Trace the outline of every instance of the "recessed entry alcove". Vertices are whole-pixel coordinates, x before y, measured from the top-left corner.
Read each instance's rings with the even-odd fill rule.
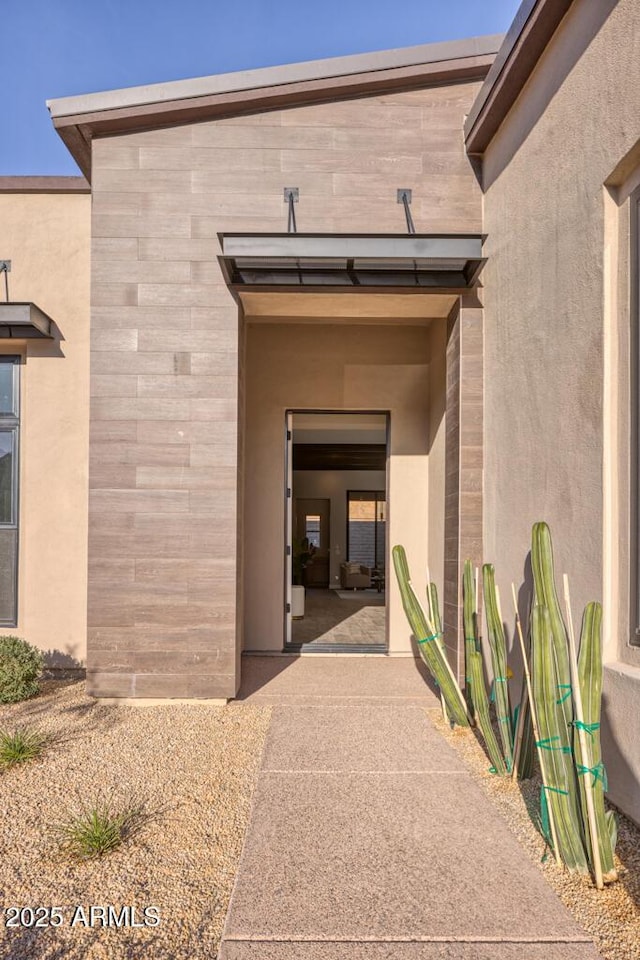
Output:
[[[419,570],[429,563],[444,574],[446,353],[448,299],[424,295],[260,293],[247,296],[244,320],[243,411],[241,435],[243,454],[242,514],[244,651],[271,651],[412,654],[412,640],[393,578],[390,553],[393,543],[403,542]],[[305,618],[294,618],[292,587],[305,586]],[[312,562],[299,569],[304,538],[312,544]]]

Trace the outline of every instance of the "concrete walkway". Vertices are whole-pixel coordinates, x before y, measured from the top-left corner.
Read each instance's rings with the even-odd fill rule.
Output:
[[[439,706],[416,664],[411,659],[312,657],[297,658],[245,658],[242,699],[275,706],[253,802],[253,808],[219,953],[220,960],[471,960],[597,960],[598,954],[530,860],[462,762],[429,721],[425,710]]]

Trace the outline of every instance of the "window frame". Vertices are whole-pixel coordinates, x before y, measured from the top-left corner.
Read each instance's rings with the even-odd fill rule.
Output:
[[[383,523],[385,531],[385,546],[382,552],[382,570],[385,566],[386,554],[387,497],[386,490],[357,488],[359,489],[347,489],[346,494],[346,558],[350,560],[350,506],[352,494],[356,503],[359,495],[369,495],[371,501],[375,503],[374,510],[374,565],[373,569],[381,569],[379,561],[379,523]],[[379,503],[385,503],[384,518],[379,519],[377,515]],[[364,496],[358,499],[364,500]]]
[[[632,628],[630,632],[630,644],[635,647],[640,646],[640,449],[640,186],[631,193],[629,200],[629,299],[631,324],[630,339],[631,411],[631,432],[630,430],[632,474],[630,514],[630,526],[632,534],[631,567],[631,612]]]
[[[11,517],[9,521],[0,523],[0,536],[13,534],[13,566],[11,582],[11,597],[12,615],[6,618],[0,617],[0,627],[16,627],[18,618],[18,594],[19,532],[20,498],[20,442],[21,412],[20,393],[21,383],[20,368],[23,362],[23,356],[12,354],[0,354],[0,364],[13,364],[13,400],[11,412],[0,412],[0,433],[11,434],[13,439],[11,482]]]

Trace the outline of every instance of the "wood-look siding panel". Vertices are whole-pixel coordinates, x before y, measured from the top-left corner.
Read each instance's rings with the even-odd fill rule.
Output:
[[[189,282],[191,278],[191,264],[187,261],[172,261],[160,263],[146,260],[139,261],[135,256],[127,260],[109,261],[98,261],[94,264],[92,275],[95,283],[108,283],[121,282],[138,284],[143,283],[182,283]]]
[[[251,118],[247,118],[247,123],[228,126],[217,124],[202,124],[194,129],[194,147],[238,150],[255,149],[259,150],[270,149],[279,150],[290,148],[323,149],[331,150],[334,146],[333,130],[329,128],[313,127],[289,127],[281,125],[270,126],[266,124],[258,125],[251,124]]]
[[[236,692],[237,650],[241,629],[236,609],[241,511],[242,437],[238,422],[243,402],[241,375],[242,340],[237,309],[217,265],[219,231],[285,231],[287,213],[282,188],[298,185],[301,198],[296,210],[300,230],[327,232],[405,232],[404,216],[395,196],[398,186],[412,187],[417,230],[474,231],[481,229],[480,190],[462,147],[462,122],[478,89],[476,82],[320,105],[102,138],[93,143],[94,201],[93,217],[91,467],[88,689],[97,696],[231,696]],[[474,546],[481,489],[481,346],[474,323],[462,313],[457,349],[448,350],[445,617],[455,608],[458,564],[466,543]]]
[[[178,216],[171,216],[159,214],[147,214],[135,215],[116,213],[110,214],[95,214],[92,218],[92,229],[94,237],[103,238],[127,238],[134,237],[144,239],[165,239],[170,240],[190,237],[191,231],[191,223],[188,215]]]
[[[112,352],[104,351],[93,355],[91,363],[92,376],[97,377],[109,374],[118,375],[170,375],[174,373],[178,364],[176,352],[157,353],[145,352],[146,353],[117,351]]]

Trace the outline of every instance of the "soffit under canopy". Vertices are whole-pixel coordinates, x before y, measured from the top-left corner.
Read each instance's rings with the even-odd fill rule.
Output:
[[[29,302],[0,302],[0,340],[11,339],[53,339],[53,321],[48,315],[33,303]]]
[[[446,316],[457,297],[475,289],[486,259],[482,255],[483,236],[479,235],[374,234],[318,234],[284,233],[275,234],[221,233],[219,239],[222,252],[218,258],[229,289],[243,305],[246,314],[256,317],[305,315],[314,317],[335,316],[336,308],[341,315],[388,318],[396,313],[401,317],[420,318]],[[314,306],[287,302],[291,296],[307,299],[309,294],[319,295]],[[408,311],[400,308],[407,295],[423,298]],[[361,307],[356,306],[359,297],[367,298]],[[386,299],[390,295],[396,299],[395,307]],[[350,302],[339,303],[343,297],[350,297]],[[384,306],[380,300],[380,293],[385,295]]]

